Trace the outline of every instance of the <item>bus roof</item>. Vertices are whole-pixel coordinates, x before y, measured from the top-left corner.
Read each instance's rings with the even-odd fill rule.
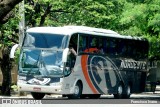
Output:
[[[114,31],[100,28],[96,28],[84,26],[64,26],[62,27],[35,27],[27,29],[27,31],[25,32],[30,33],[43,33],[58,34],[67,35],[71,35],[75,33],[79,33],[90,34],[104,36],[119,38],[126,39],[142,40],[144,40],[143,38],[130,36],[121,35]]]

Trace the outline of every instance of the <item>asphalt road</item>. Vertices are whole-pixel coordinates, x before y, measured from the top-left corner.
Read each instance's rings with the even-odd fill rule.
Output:
[[[128,99],[114,99],[113,95],[103,95],[98,99],[72,99],[64,98],[60,95],[46,95],[44,98],[44,99],[38,101],[33,99],[31,95],[29,94],[28,94],[24,96],[18,96],[18,94],[13,95],[9,97],[7,96],[0,96],[0,104],[2,104],[6,102],[6,99],[10,101],[7,101],[10,102],[13,104],[22,104],[27,103],[32,104],[160,104],[160,90],[158,89],[155,93],[151,92],[147,92],[139,94],[132,94],[130,98]]]

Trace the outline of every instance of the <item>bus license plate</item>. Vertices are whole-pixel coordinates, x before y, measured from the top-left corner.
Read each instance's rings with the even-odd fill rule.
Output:
[[[34,87],[33,90],[36,91],[41,91],[41,88],[37,87]]]

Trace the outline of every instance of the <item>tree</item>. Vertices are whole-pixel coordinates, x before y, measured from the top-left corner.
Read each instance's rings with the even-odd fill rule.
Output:
[[[0,0],[0,24],[3,24],[8,21],[8,20],[12,15],[13,17],[13,13],[11,11],[15,6],[16,5],[23,0]]]
[[[1,94],[4,95],[10,95],[10,90],[11,86],[10,88],[11,82],[11,63],[9,62],[11,62],[9,57],[9,53],[10,51],[6,48],[8,47],[3,47],[1,53],[2,51],[1,56],[2,54],[0,61],[1,59],[1,61],[0,65],[3,77],[2,85]]]
[[[18,24],[14,22],[18,21],[17,20],[8,20],[12,18],[12,19],[16,18],[15,17],[14,12],[16,11],[12,11],[16,5],[17,4],[23,0],[0,0],[0,39],[1,37],[0,44],[0,65],[3,77],[2,86],[1,94],[2,93],[4,95],[10,95],[11,75],[11,61],[9,57],[10,49],[11,46],[13,42],[16,42],[17,36],[14,36],[17,28],[18,27],[14,27]]]
[[[25,10],[26,25],[30,27],[39,26],[60,26],[68,24],[80,25],[84,25],[97,27],[106,28],[114,28],[114,23],[110,24],[110,22],[114,22],[116,20],[116,15],[117,15],[120,14],[119,11],[116,11],[117,14],[115,15],[115,9],[118,9],[114,6],[119,4],[119,7],[124,4],[118,1],[110,0],[109,1],[103,0],[99,1],[99,0],[51,0],[25,0],[25,6],[26,12]],[[18,24],[19,18],[17,8],[14,8],[14,11],[11,11],[12,8],[16,6],[14,5],[18,3],[22,0],[1,0],[0,5],[0,20],[1,26],[0,24],[1,30],[0,37],[3,38],[0,42],[1,48],[2,50],[6,49],[9,50],[9,47],[18,42]],[[9,68],[9,62],[3,63],[4,61],[4,56],[2,56],[1,59],[1,69],[3,70],[7,70],[3,72],[7,72],[8,74],[4,74],[4,78],[5,76],[9,77]],[[4,86],[4,91],[9,88],[9,84],[7,89]],[[10,55],[6,53],[5,58]],[[5,52],[9,52],[7,51],[2,51]],[[125,0],[120,0],[123,1]],[[6,84],[6,79],[5,82]]]
[[[120,28],[119,30],[122,34],[136,36],[142,36],[147,38],[150,42],[150,50],[149,57],[155,57],[159,59],[160,59],[160,55],[159,53],[160,47],[159,43],[160,39],[160,1],[158,0],[140,0],[142,1],[134,0],[128,0],[131,2],[126,2],[121,16],[120,17],[120,21],[119,25],[121,26],[121,30]]]
[[[25,0],[25,20],[26,26],[30,27],[41,26],[53,26],[76,25],[83,25],[100,28],[111,29],[125,35],[139,36],[143,36],[147,38],[151,42],[150,57],[158,56],[160,59],[159,49],[160,51],[160,45],[156,42],[160,41],[160,0]],[[18,29],[19,21],[20,17],[19,16],[18,7],[15,7],[15,4],[23,0],[0,0],[0,36],[1,40],[0,41],[0,45],[1,49],[7,46],[7,49],[15,43],[18,43]],[[6,3],[6,7],[2,5]],[[14,10],[10,11],[14,6]],[[2,51],[5,52],[7,51]],[[3,58],[1,61],[2,62]],[[5,66],[7,65],[2,65]]]
[[[25,13],[26,19],[26,25],[29,26],[54,26],[73,25],[83,25],[95,27],[110,29],[116,30],[117,25],[119,21],[118,20],[119,16],[121,13],[125,0],[117,0],[119,1],[111,0],[107,0],[109,1],[104,0],[98,1],[100,0],[55,0],[51,2],[51,0],[41,0],[37,1],[35,0],[31,0],[29,1],[25,1],[26,15]]]

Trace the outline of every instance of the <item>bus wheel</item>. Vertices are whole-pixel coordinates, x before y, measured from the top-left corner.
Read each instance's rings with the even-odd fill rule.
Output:
[[[114,94],[114,98],[118,99],[122,98],[123,90],[123,86],[120,84],[117,88],[117,92],[118,93]]]
[[[43,98],[45,95],[46,94],[42,93],[31,92],[31,94],[33,98],[38,100],[43,99]]]
[[[129,84],[125,90],[125,93],[123,94],[123,98],[130,98],[131,92],[131,88]]]
[[[80,98],[80,97],[82,94],[82,86],[79,81],[78,83],[77,81],[77,85],[76,83],[74,90],[74,94],[70,95],[68,95],[68,98],[71,99],[76,99]]]

